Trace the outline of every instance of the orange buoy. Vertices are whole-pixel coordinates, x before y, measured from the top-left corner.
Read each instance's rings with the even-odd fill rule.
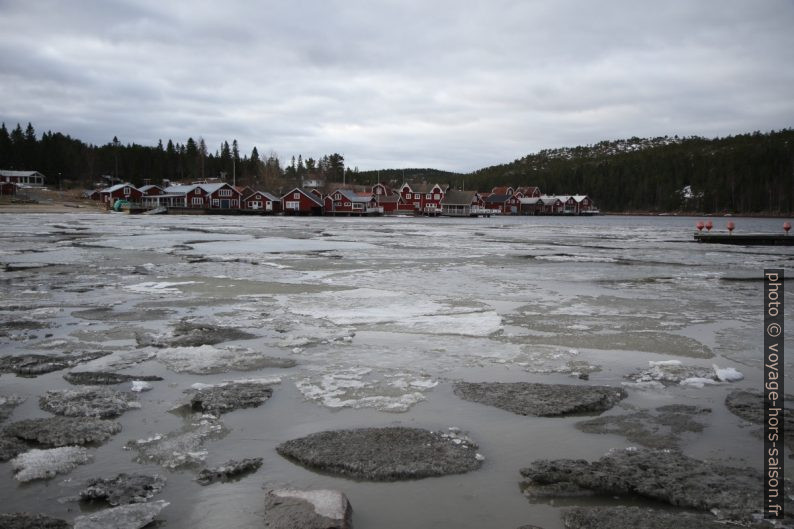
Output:
[[[787,235],[790,229],[791,229],[791,225],[790,222],[786,221],[783,225],[783,228]]]
[[[704,227],[704,225],[703,221],[698,221],[696,225],[698,232],[701,232]]]
[[[713,227],[713,224],[711,220],[709,220],[705,223],[705,227],[710,233],[710,231]]]
[[[727,224],[727,228],[728,230],[731,234],[735,227],[735,225],[733,221],[729,221]]]

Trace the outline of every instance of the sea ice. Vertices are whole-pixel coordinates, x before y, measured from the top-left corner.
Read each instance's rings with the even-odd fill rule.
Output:
[[[151,390],[153,386],[149,382],[138,380],[132,380],[131,383],[131,391],[141,393],[139,392],[147,391]]]
[[[124,505],[107,509],[91,514],[77,517],[74,521],[74,529],[139,529],[149,525],[154,519],[169,503],[163,500],[153,502]]]
[[[34,449],[24,453],[11,460],[11,465],[17,480],[23,482],[39,479],[49,479],[59,474],[64,474],[69,472],[77,466],[91,461],[92,457],[85,448],[70,446],[42,450]]]
[[[97,387],[89,386],[83,388],[52,391],[48,391],[40,397],[39,402],[40,408],[55,414],[70,417],[80,417],[113,418],[121,415],[128,410],[140,408],[140,404],[135,396],[129,393],[116,391],[106,387]]]
[[[713,366],[717,379],[724,382],[734,382],[742,380],[745,376],[743,374],[734,368],[730,367],[724,368],[720,368],[716,365]]]
[[[396,412],[404,412],[425,399],[423,392],[434,387],[439,383],[428,376],[411,374],[405,372],[377,374],[368,368],[349,368],[326,372],[321,375],[302,379],[296,382],[297,387],[307,399],[316,401],[329,408],[374,408],[381,411]]]
[[[169,369],[179,373],[208,374],[225,372],[233,370],[250,370],[269,367],[288,368],[296,365],[295,360],[273,357],[247,348],[237,347],[218,348],[210,345],[205,345],[198,347],[179,347],[163,349],[157,353],[157,359]]]
[[[170,469],[200,464],[204,462],[208,453],[203,447],[207,440],[223,437],[227,432],[223,425],[212,416],[200,416],[184,430],[165,434],[156,434],[152,437],[127,443],[126,448],[138,451],[137,461],[143,463],[153,462]]]
[[[164,281],[160,282],[146,282],[125,286],[124,289],[132,292],[141,293],[161,295],[181,294],[181,290],[173,287],[184,285],[195,284],[199,282],[193,281],[169,282]]]

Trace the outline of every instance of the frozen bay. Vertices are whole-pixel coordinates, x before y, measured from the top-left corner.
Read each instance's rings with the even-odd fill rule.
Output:
[[[137,396],[141,405],[118,418],[123,430],[103,445],[89,447],[93,460],[51,480],[18,484],[8,462],[0,463],[0,497],[21,508],[71,520],[89,506],[58,501],[75,494],[85,480],[125,472],[161,473],[169,479],[159,498],[171,503],[159,516],[170,527],[257,526],[264,516],[263,488],[340,489],[351,499],[356,528],[439,527],[517,527],[525,523],[560,529],[560,503],[529,503],[519,490],[520,468],[541,457],[597,459],[609,450],[636,444],[620,435],[585,433],[574,426],[583,417],[526,417],[455,397],[455,381],[530,382],[609,385],[626,389],[629,396],[605,416],[685,403],[709,408],[702,432],[682,435],[679,446],[689,456],[761,468],[761,444],[752,424],[728,412],[723,401],[732,390],[762,388],[762,269],[791,267],[794,251],[790,248],[699,245],[690,241],[696,219],[671,217],[513,217],[478,219],[140,216],[64,214],[60,215],[3,215],[0,252],[0,355],[108,353],[85,363],[29,378],[0,374],[0,397],[23,396],[4,423],[47,416],[37,405],[43,392],[74,389],[63,377],[66,372],[96,370],[163,377]],[[458,427],[476,440],[485,459],[480,469],[466,474],[390,483],[365,483],[317,473],[280,457],[274,448],[282,442],[323,430],[398,425],[440,431]],[[262,469],[237,481],[201,487],[192,466],[171,470],[136,458],[127,443],[187,430],[204,434],[193,452],[211,467],[233,458],[263,458]],[[260,407],[239,409],[191,430],[190,419],[172,410],[194,384],[221,384],[240,379],[271,380],[274,395]],[[741,231],[778,232],[782,220],[733,219]],[[714,383],[682,383],[704,378]],[[727,371],[732,382],[718,380]]]

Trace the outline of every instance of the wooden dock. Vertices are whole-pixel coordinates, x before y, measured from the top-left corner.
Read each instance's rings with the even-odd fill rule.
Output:
[[[703,243],[745,245],[760,245],[777,246],[794,245],[794,235],[789,236],[784,234],[754,234],[750,233],[746,234],[708,233],[694,233],[694,240]]]

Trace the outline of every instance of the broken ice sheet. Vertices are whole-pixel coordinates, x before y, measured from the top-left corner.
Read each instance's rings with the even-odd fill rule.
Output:
[[[246,348],[238,347],[231,347],[219,348],[209,345],[197,347],[178,347],[162,349],[157,354],[157,360],[173,371],[178,373],[209,374],[225,372],[232,370],[251,370],[270,367],[281,368],[288,368],[297,365],[294,360],[275,357]]]
[[[204,448],[205,441],[222,438],[229,431],[212,415],[197,415],[192,417],[189,423],[181,430],[164,434],[155,434],[148,438],[129,442],[125,445],[126,449],[137,451],[136,461],[140,463],[155,463],[169,469],[198,465],[203,463],[209,453]]]
[[[11,465],[15,473],[15,479],[22,482],[30,481],[38,479],[50,479],[59,474],[64,474],[69,472],[77,466],[91,461],[92,457],[84,447],[67,446],[43,450],[34,449],[24,453],[11,460]]]
[[[561,373],[576,376],[585,375],[595,372],[601,371],[601,366],[590,362],[581,356],[579,349],[565,347],[537,345],[523,346],[521,352],[510,358],[509,363],[513,363],[532,373]],[[493,360],[503,364],[508,362],[503,359]]]
[[[663,361],[649,361],[649,367],[626,375],[634,384],[647,385],[654,383],[668,386],[677,384],[701,388],[705,385],[711,385],[723,382],[735,382],[743,379],[744,375],[733,367],[721,368],[715,364],[710,367],[691,365],[687,365],[678,360],[665,360]]]
[[[438,381],[427,375],[398,371],[377,372],[369,368],[338,368],[296,381],[296,385],[306,398],[330,408],[374,408],[381,411],[392,412],[405,412],[417,403],[425,400],[425,393],[437,385]]]

